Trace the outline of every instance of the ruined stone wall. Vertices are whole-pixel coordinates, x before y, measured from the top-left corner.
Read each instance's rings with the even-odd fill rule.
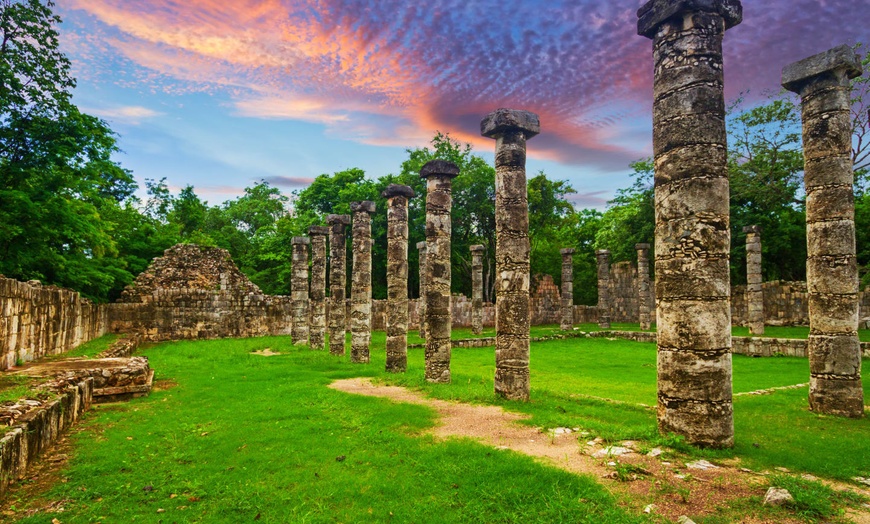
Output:
[[[762,283],[763,308],[766,325],[781,326],[809,325],[806,281],[772,281]],[[733,325],[746,325],[748,321],[748,305],[746,297],[746,286],[733,286],[731,301],[732,321]]]
[[[107,311],[105,305],[99,305],[82,298],[77,292],[51,286],[43,286],[36,281],[26,282],[0,277],[0,310],[2,314],[0,321],[0,369],[6,369],[15,365],[17,361],[29,362],[44,356],[60,354],[105,333],[107,328]]]

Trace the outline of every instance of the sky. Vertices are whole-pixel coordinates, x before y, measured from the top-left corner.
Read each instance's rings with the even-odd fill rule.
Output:
[[[551,179],[568,181],[578,193],[570,196],[576,207],[603,209],[616,190],[631,185],[629,163],[652,155],[652,42],[636,34],[638,0],[259,0],[57,0],[62,48],[71,60],[77,83],[73,100],[82,110],[105,119],[119,135],[119,162],[139,180],[165,178],[174,192],[189,184],[212,205],[234,198],[262,179],[289,195],[307,186],[316,176],[358,166],[372,178],[399,171],[407,149],[426,146],[437,130],[474,146],[474,151],[492,163],[495,141],[479,136],[480,120],[499,107],[533,111],[540,116],[542,133],[528,142],[527,175],[543,170]],[[744,22],[726,32],[724,43],[725,96],[730,101],[743,94],[750,105],[779,90],[781,67],[839,44],[870,43],[870,0],[743,0]]]

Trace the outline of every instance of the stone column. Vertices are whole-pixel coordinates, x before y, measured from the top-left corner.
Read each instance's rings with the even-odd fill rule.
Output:
[[[560,329],[565,330],[572,330],[574,322],[573,287],[573,255],[576,249],[570,248],[566,248],[559,251],[562,257],[562,274],[561,297],[561,318]]]
[[[329,345],[330,353],[334,355],[344,355],[346,339],[346,306],[345,302],[346,292],[346,227],[351,223],[351,217],[346,215],[329,214],[326,219],[330,229],[330,270],[329,283],[330,289],[329,312]]]
[[[854,180],[851,157],[850,79],[862,74],[861,61],[848,46],[843,45],[786,66],[782,73],[783,87],[801,95],[805,168],[807,239],[807,281],[810,328],[808,347],[811,376],[810,380],[809,403],[811,411],[858,418],[863,416],[864,404],[861,376],[861,352],[857,331],[859,319],[858,278],[856,257],[853,184]]]
[[[459,174],[459,169],[454,163],[442,160],[433,160],[421,167],[420,176],[427,180],[426,212],[426,265],[427,269],[426,288],[426,328],[425,377],[428,382],[450,383],[451,332],[452,328],[451,276],[451,235],[452,179]]]
[[[649,268],[649,254],[650,244],[646,243],[639,243],[634,246],[637,252],[637,271],[639,315],[640,330],[649,330],[651,325],[650,317]]]
[[[498,109],[485,117],[481,123],[481,135],[496,139],[495,156],[496,178],[495,212],[496,232],[496,364],[494,387],[496,395],[509,399],[528,401],[530,389],[529,366],[530,344],[530,319],[529,304],[530,282],[530,244],[528,234],[528,200],[525,168],[527,140],[540,133],[540,121],[536,114],[526,111]]]
[[[597,264],[597,268],[598,306],[599,326],[602,329],[610,329],[611,325],[610,310],[611,310],[610,297],[610,250],[596,250]]]
[[[743,232],[747,234],[746,241],[747,284],[746,289],[747,316],[749,331],[752,335],[764,335],[764,311],[763,304],[761,254],[761,226],[753,225],[743,227]]]
[[[425,340],[426,336],[426,290],[427,268],[426,264],[427,254],[427,246],[425,241],[416,243],[419,254],[419,305],[418,310],[419,324],[418,329],[420,338]]]
[[[310,301],[311,305],[310,326],[310,348],[318,350],[327,350],[325,333],[326,329],[326,290],[327,262],[326,247],[329,228],[324,226],[309,226],[309,236],[311,240],[311,255],[312,261],[311,266]]]
[[[308,268],[308,246],[310,242],[309,237],[292,237],[291,295],[293,315],[292,336],[292,344],[297,345],[309,343],[309,291]]]
[[[485,249],[484,245],[471,245],[470,249],[472,257],[472,262],[471,266],[472,272],[472,287],[471,318],[472,334],[481,334],[483,331],[483,256]]]
[[[350,203],[353,218],[352,229],[352,246],[353,258],[351,296],[351,362],[358,363],[368,363],[370,356],[372,292],[371,287],[371,255],[372,249],[371,226],[371,216],[375,211],[375,203],[371,201],[359,201]]]
[[[390,184],[382,194],[387,200],[387,294],[386,327],[386,372],[405,372],[407,367],[408,296],[408,200],[415,195],[413,189],[407,185]]]
[[[730,238],[729,187],[726,159],[726,137],[722,58],[722,42],[725,30],[742,21],[742,7],[739,0],[650,0],[639,11],[638,33],[653,40],[654,72],[653,145],[655,164],[655,204],[656,208],[655,259],[658,335],[658,430],[683,435],[690,444],[713,447],[733,447],[733,421],[731,375],[731,329],[729,263]]]

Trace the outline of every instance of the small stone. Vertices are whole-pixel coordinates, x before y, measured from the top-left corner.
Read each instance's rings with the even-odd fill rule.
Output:
[[[165,511],[166,510],[162,508],[158,508],[157,511],[157,513],[164,513]]]
[[[614,467],[618,464],[615,462],[611,461],[606,464],[611,467]]]
[[[595,458],[603,458],[613,456],[619,456],[629,454],[633,452],[629,449],[624,447],[616,446],[609,446],[594,453],[593,456]]]
[[[656,508],[655,504],[650,504],[646,506],[645,506],[643,510],[643,512],[647,514],[651,514]]]
[[[679,479],[684,480],[689,477],[687,476],[689,475],[677,473],[676,472],[675,477]]]
[[[869,486],[870,486],[870,478],[863,477],[857,476],[859,477],[854,477],[853,481],[854,480],[859,483]]]
[[[794,502],[793,498],[789,491],[783,488],[774,487],[770,487],[767,492],[762,505],[769,506],[782,506]]]
[[[707,461],[702,459],[694,462],[687,463],[686,466],[691,469],[705,470],[712,469],[717,469],[719,467]]]
[[[782,467],[775,467],[774,469],[777,471],[784,473],[789,473],[790,471],[789,469]]]
[[[646,456],[652,457],[654,458],[659,456],[662,454],[662,450],[659,448],[654,448],[648,452]]]
[[[693,520],[688,517],[689,516],[682,515],[677,519],[677,523],[680,524],[696,524]]]
[[[802,478],[805,480],[811,481],[815,481],[819,480],[818,478],[813,475],[809,474],[802,474],[801,477]]]
[[[346,457],[345,455],[340,455],[342,456],[338,456],[335,458],[336,462],[341,462],[345,461]]]

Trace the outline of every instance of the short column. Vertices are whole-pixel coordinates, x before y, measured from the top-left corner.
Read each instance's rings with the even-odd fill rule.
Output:
[[[358,363],[369,363],[370,357],[372,292],[371,287],[372,246],[371,229],[371,216],[375,211],[375,203],[371,201],[351,202],[351,208],[353,220],[352,227],[352,247],[353,257],[351,299],[351,362]]]
[[[759,225],[744,226],[743,231],[746,235],[746,256],[747,278],[746,294],[747,312],[747,319],[750,335],[764,335],[764,315],[762,281],[761,229]]]
[[[649,330],[651,326],[650,313],[650,290],[649,267],[649,254],[650,244],[646,243],[639,243],[634,246],[637,252],[637,276],[639,315],[640,330]]]
[[[293,324],[291,334],[293,345],[309,344],[309,311],[308,246],[310,242],[308,237],[301,236],[292,238],[291,295],[293,314]]]
[[[351,222],[351,217],[347,215],[330,214],[327,218],[330,231],[330,270],[329,283],[330,291],[328,324],[330,353],[334,355],[344,355],[346,340],[346,287],[347,283],[346,268],[346,228]]]
[[[418,251],[419,259],[418,263],[419,275],[419,291],[418,314],[419,322],[418,329],[420,338],[425,340],[426,336],[426,279],[428,279],[426,262],[427,246],[425,241],[416,243]]]
[[[574,322],[573,277],[573,255],[576,249],[570,248],[565,248],[560,250],[562,258],[562,273],[561,296],[561,314],[560,329],[565,330],[572,330]]]
[[[483,330],[483,257],[485,249],[484,245],[471,245],[470,248],[472,259],[471,267],[472,273],[471,326],[473,334],[481,334]]]
[[[406,185],[390,184],[382,194],[387,200],[387,299],[386,322],[386,372],[405,372],[407,367],[408,295],[408,202],[415,194],[412,188]]]
[[[610,312],[611,308],[610,297],[610,250],[596,250],[597,264],[598,309],[599,324],[599,328],[604,329],[610,329],[611,325],[611,321]]]
[[[311,241],[311,261],[310,304],[311,309],[310,320],[310,332],[309,336],[311,349],[326,350],[326,320],[327,316],[326,307],[327,250],[327,237],[329,233],[329,228],[324,226],[309,226],[309,237]]]

